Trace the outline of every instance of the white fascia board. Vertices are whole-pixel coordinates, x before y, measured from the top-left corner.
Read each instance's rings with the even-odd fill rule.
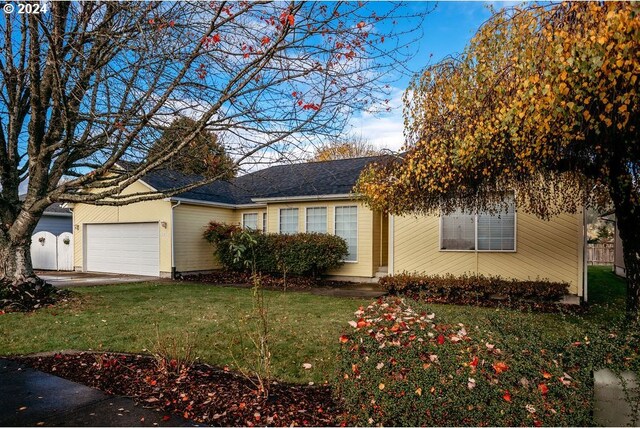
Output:
[[[229,204],[216,202],[212,202],[192,199],[186,198],[174,197],[169,198],[165,198],[164,201],[178,201],[184,204],[196,205],[217,207],[224,208],[233,209],[256,208],[261,208],[265,207],[265,204]]]
[[[330,200],[352,200],[357,198],[357,195],[353,194],[335,194],[331,195],[318,195],[302,196],[282,197],[260,198],[252,198],[252,201],[259,203],[291,202],[303,202],[307,201]]]

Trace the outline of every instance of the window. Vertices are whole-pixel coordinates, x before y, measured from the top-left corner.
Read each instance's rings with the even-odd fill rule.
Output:
[[[298,208],[291,208],[287,209],[280,209],[279,216],[280,214],[280,226],[279,226],[281,234],[292,234],[298,232]]]
[[[494,214],[485,213],[471,214],[465,213],[459,210],[449,215],[441,216],[441,250],[501,251],[515,251],[515,206],[512,199],[508,204],[506,211],[504,209]]]
[[[511,251],[515,250],[515,208],[513,203],[510,203],[506,211],[503,211],[494,215],[484,214],[480,213],[477,217],[477,232],[478,236],[477,249],[483,251]]]
[[[475,250],[475,215],[463,213],[462,211],[457,211],[449,215],[442,216],[441,243],[441,249],[446,250]]]
[[[267,213],[263,213],[262,216],[262,232],[266,234],[267,232]]]
[[[306,231],[308,232],[327,233],[327,207],[312,207],[306,209]]]
[[[245,229],[258,230],[258,214],[256,213],[245,213],[247,214],[243,214],[243,228]]]
[[[335,207],[335,235],[342,237],[347,243],[349,253],[345,259],[345,261],[357,261],[357,206],[347,206],[343,207]]]

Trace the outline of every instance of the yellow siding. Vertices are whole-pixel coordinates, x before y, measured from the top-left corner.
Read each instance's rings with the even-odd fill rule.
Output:
[[[476,273],[486,275],[496,275],[524,280],[537,278],[570,283],[570,293],[582,296],[584,271],[583,222],[582,214],[563,214],[548,221],[542,220],[530,214],[518,213],[516,221],[516,252],[460,252],[439,250],[440,224],[438,216],[404,217],[394,217],[393,243],[394,249],[393,273],[407,272],[424,272],[428,274],[453,274]]]
[[[76,204],[73,209],[74,235],[74,265],[76,270],[84,270],[83,225],[97,223],[121,223],[154,222],[159,223],[160,237],[160,267],[161,275],[169,275],[171,271],[171,203],[163,200],[156,200],[136,203],[119,207],[90,205],[86,204]],[[129,194],[139,192],[148,192],[149,188],[142,183],[136,182],[124,190],[121,194]],[[167,227],[161,227],[162,221]]]
[[[356,205],[358,208],[358,251],[357,262],[346,262],[339,269],[328,272],[329,275],[342,276],[350,276],[372,278],[375,273],[373,249],[373,212],[361,203],[350,201],[316,201],[312,202],[301,202],[279,203],[269,204],[267,208],[268,233],[279,233],[279,210],[283,208],[298,208],[298,232],[305,232],[306,228],[306,207],[327,207],[327,233],[334,234],[334,229],[335,207],[340,206],[351,206]]]
[[[174,226],[175,230],[174,241],[174,252],[176,271],[183,272],[217,269],[222,267],[214,255],[214,247],[203,239],[202,235],[208,223],[213,220],[230,224],[239,224],[238,215],[234,210],[230,209],[207,206],[188,205],[183,203],[174,208]]]

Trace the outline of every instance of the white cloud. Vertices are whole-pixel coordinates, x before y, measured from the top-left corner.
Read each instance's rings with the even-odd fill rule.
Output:
[[[393,88],[391,97],[388,106],[392,110],[384,113],[373,113],[366,111],[354,117],[348,127],[347,132],[360,136],[369,141],[380,149],[388,149],[394,151],[399,151],[404,144],[404,124],[402,110],[403,105],[402,98],[404,90],[398,88]]]

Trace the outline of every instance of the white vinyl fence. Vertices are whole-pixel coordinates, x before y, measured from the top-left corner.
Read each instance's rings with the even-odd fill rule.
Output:
[[[73,233],[65,232],[56,237],[51,232],[42,231],[32,235],[31,250],[32,265],[34,269],[47,270],[62,270],[69,271],[73,270]]]

